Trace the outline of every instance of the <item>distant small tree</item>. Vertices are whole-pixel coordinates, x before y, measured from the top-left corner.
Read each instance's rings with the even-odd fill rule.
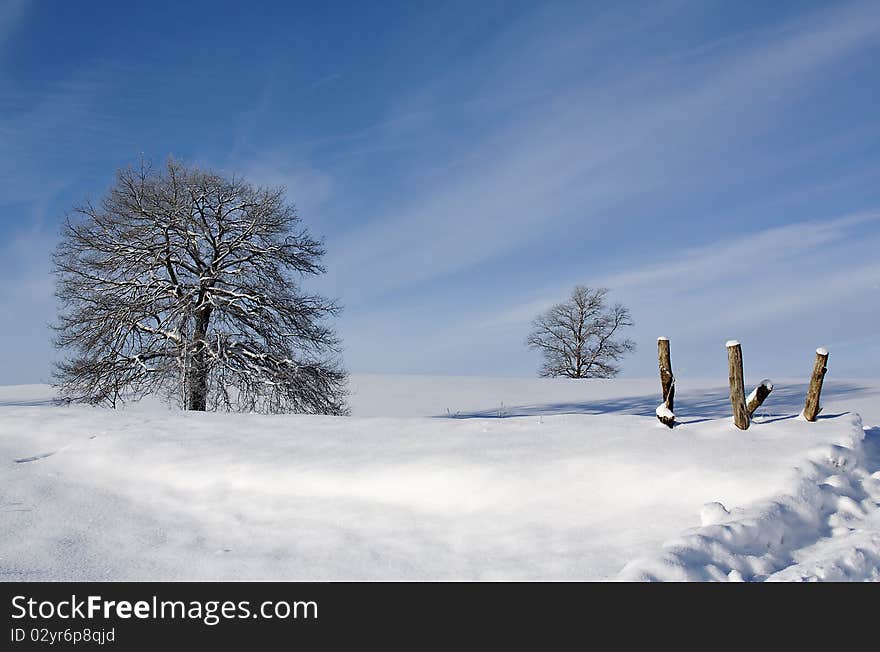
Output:
[[[85,203],[64,224],[54,260],[60,309],[56,329],[56,344],[66,355],[57,367],[56,384],[63,400],[115,406],[119,400],[158,392],[171,396],[185,409],[200,411],[208,409],[343,414],[346,376],[338,363],[339,341],[325,320],[339,311],[336,303],[301,289],[300,279],[324,272],[320,264],[324,247],[303,228],[293,206],[286,202],[283,188],[258,188],[237,177],[228,177],[173,161],[157,170],[145,164],[119,171],[115,183],[98,204]]]
[[[625,355],[635,349],[635,344],[632,340],[620,337],[620,330],[633,325],[628,309],[621,304],[607,305],[608,288],[595,289],[579,285],[575,287],[569,299],[554,306],[534,319],[527,343],[530,348],[541,352],[545,358],[539,374],[544,377],[591,378],[608,378],[616,376],[620,370],[618,363]]]

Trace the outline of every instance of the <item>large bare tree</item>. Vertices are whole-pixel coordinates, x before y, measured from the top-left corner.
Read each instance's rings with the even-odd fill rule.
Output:
[[[114,184],[99,203],[79,205],[66,220],[54,258],[60,309],[56,328],[56,345],[67,353],[56,369],[56,383],[64,400],[116,406],[119,401],[161,392],[189,410],[218,409],[275,412],[344,414],[345,374],[339,365],[339,341],[325,320],[340,310],[334,302],[301,289],[302,278],[322,273],[323,246],[302,227],[294,207],[286,202],[284,188],[256,188],[241,178],[225,176],[172,161],[158,170],[145,163],[118,171]]]
[[[635,342],[619,336],[622,329],[633,325],[628,309],[620,304],[607,305],[608,288],[595,289],[579,285],[575,287],[569,299],[554,306],[534,319],[531,332],[527,339],[528,346],[543,353],[544,361],[539,374],[544,377],[605,378],[616,376],[620,370],[618,362],[628,353],[635,349]]]

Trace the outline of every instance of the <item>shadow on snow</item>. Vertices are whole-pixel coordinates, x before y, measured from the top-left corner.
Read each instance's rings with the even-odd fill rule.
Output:
[[[40,398],[38,399],[26,400],[6,400],[0,399],[0,407],[32,407],[51,406],[55,405],[55,399],[49,398]]]
[[[620,414],[654,417],[656,408],[660,401],[659,388],[657,394],[617,398],[514,406],[501,406],[483,410],[458,412],[439,416],[436,418],[498,418],[576,414]],[[675,412],[681,415],[679,423],[695,423],[706,420],[730,417],[731,409],[728,388],[724,386],[708,390],[675,392]],[[795,418],[801,411],[808,386],[807,382],[784,386],[776,385],[764,404],[755,415],[756,422],[769,422]],[[872,391],[872,388],[852,383],[827,383],[821,395],[826,399],[856,396]],[[823,414],[818,418],[831,418],[839,414]]]

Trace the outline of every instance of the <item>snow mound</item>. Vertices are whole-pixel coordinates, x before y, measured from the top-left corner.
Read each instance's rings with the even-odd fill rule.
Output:
[[[706,504],[701,508],[700,515],[701,522],[703,526],[717,524],[726,520],[731,516],[729,511],[721,502],[711,502]]]
[[[711,503],[701,509],[701,525],[664,544],[660,554],[629,562],[621,572],[620,579],[628,581],[706,581],[806,579],[877,579],[880,556],[880,532],[877,527],[880,484],[870,471],[864,444],[865,433],[858,415],[848,415],[839,419],[845,429],[837,442],[812,449],[788,480],[786,490],[771,499],[755,502],[729,515],[723,505]],[[835,551],[829,563],[829,551]]]

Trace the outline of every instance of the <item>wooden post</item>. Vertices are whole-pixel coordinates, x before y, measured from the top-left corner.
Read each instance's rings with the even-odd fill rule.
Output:
[[[672,372],[669,339],[661,336],[658,340],[658,358],[663,402],[657,407],[656,414],[658,419],[670,428],[674,426],[674,377]]]
[[[741,345],[737,340],[731,340],[726,343],[728,355],[729,377],[730,397],[733,410],[733,417],[735,425],[742,430],[748,429],[750,422],[745,402]]]
[[[749,418],[753,416],[756,410],[761,406],[765,399],[769,396],[773,389],[773,383],[768,379],[764,379],[753,391],[746,400],[746,407]]]
[[[803,415],[806,420],[811,422],[815,421],[818,415],[821,411],[820,398],[824,377],[827,371],[827,362],[829,355],[828,351],[824,348],[816,348],[816,358],[806,398]]]

